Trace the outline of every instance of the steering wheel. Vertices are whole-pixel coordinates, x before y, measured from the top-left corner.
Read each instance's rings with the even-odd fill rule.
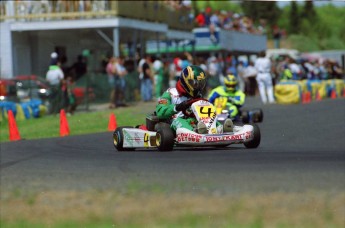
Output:
[[[190,100],[188,101],[190,102],[188,102],[190,106],[189,107],[194,103],[201,100],[208,101],[207,99],[203,98],[195,98]],[[195,117],[194,113],[192,112],[188,112],[186,111],[190,108],[187,109],[182,111],[182,114],[183,112],[184,116],[191,117]]]

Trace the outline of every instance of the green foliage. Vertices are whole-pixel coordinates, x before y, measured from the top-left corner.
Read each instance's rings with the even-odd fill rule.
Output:
[[[268,21],[269,25],[275,25],[277,22],[281,13],[281,9],[277,7],[276,2],[274,1],[269,1],[265,2],[259,1],[243,1],[241,4],[243,10],[245,14],[246,15],[252,18],[256,21],[260,19],[265,19]]]
[[[319,49],[318,42],[313,38],[306,35],[291,35],[287,38],[289,42],[293,44],[293,48],[298,50],[302,52],[307,52],[314,51]]]
[[[306,1],[303,6],[292,2],[288,7],[283,8],[277,24],[282,28],[286,28],[289,36],[287,39],[292,46],[292,48],[302,51],[311,51],[335,49],[344,49],[345,31],[344,20],[345,22],[345,7],[337,7],[330,4],[315,8],[314,7],[312,1]]]
[[[300,28],[299,29],[300,21],[300,17],[298,7],[296,2],[294,1],[292,1],[291,4],[291,6],[289,14],[290,19],[289,28],[288,26],[289,33],[296,34],[297,34]]]

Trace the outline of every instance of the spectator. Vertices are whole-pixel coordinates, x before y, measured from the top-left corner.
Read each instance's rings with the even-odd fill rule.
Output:
[[[73,81],[78,81],[81,77],[85,75],[87,71],[87,62],[86,58],[82,55],[78,55],[77,57],[77,61],[68,69],[68,71],[73,73],[74,77],[73,76]]]
[[[115,57],[111,57],[106,67],[106,72],[108,77],[108,81],[110,89],[110,97],[109,108],[115,108],[115,79],[116,69],[115,65],[116,61]]]
[[[265,51],[259,52],[259,56],[255,62],[255,67],[257,71],[257,75],[256,78],[260,95],[262,101],[265,105],[266,104],[268,100],[269,103],[275,103],[274,95],[273,90],[273,86],[271,72],[271,62],[269,58],[265,57]]]
[[[207,77],[206,90],[207,94],[208,93],[213,89],[220,85],[219,70],[217,59],[215,56],[211,56],[208,61],[209,63],[207,68],[208,68],[209,77]]]
[[[74,95],[73,91],[75,84],[75,82],[72,76],[67,76],[66,80],[67,92],[67,99],[68,97],[67,106],[67,115],[73,115],[76,109],[77,105],[75,94]]]
[[[162,93],[163,91],[162,89],[163,85],[163,81],[164,73],[163,64],[160,58],[156,58],[153,63],[154,78],[155,82],[155,97],[158,99]]]
[[[58,56],[55,52],[51,54],[51,59],[50,64],[48,72],[47,70],[46,78],[50,86],[51,92],[49,99],[50,101],[50,114],[58,114],[63,105],[62,104],[62,86],[64,79],[64,74],[60,67],[60,63],[57,61],[58,57]]]
[[[246,82],[245,81],[246,79],[244,77],[244,72],[245,68],[243,62],[244,61],[239,61],[239,64],[238,64],[236,69],[237,73],[238,86],[241,91],[245,92],[245,86]]]
[[[256,86],[256,79],[257,71],[252,60],[251,62],[250,60],[249,64],[244,70],[243,76],[246,80],[245,79],[246,85],[245,84],[246,89],[245,90],[249,96],[255,96]]]
[[[114,96],[115,101],[115,105],[116,107],[120,107],[127,106],[124,101],[125,99],[125,88],[126,86],[125,77],[128,73],[124,66],[124,58],[121,56],[117,58],[116,57],[115,64],[116,71],[115,76],[115,98]]]
[[[273,36],[274,44],[274,48],[278,49],[279,47],[280,49],[280,44],[281,34],[282,36],[280,28],[276,25],[274,25],[272,31],[273,29]]]
[[[143,76],[141,80],[141,96],[143,101],[146,102],[151,101],[152,99],[152,90],[153,78],[153,74],[151,70],[151,56],[146,55],[145,61],[142,65],[142,69],[141,71],[143,75]]]
[[[293,58],[289,58],[289,68],[291,71],[293,81],[294,80],[299,80],[301,77],[301,70],[299,66],[298,66],[296,62]]]

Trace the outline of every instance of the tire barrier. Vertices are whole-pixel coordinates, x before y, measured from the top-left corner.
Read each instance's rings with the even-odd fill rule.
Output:
[[[0,104],[0,121],[3,119],[8,119],[8,111],[11,110],[17,121],[18,120],[23,120],[31,118],[38,118],[43,116],[47,114],[47,106],[43,105],[41,100],[35,99],[26,102],[18,103],[17,103],[9,101],[1,101]]]
[[[332,79],[330,80],[304,80],[300,81],[288,80],[283,80],[276,84],[274,89],[275,94],[276,102],[280,104],[298,104],[300,103],[305,104],[310,102],[313,100],[320,101],[327,98],[336,99],[334,98],[342,97],[345,92],[345,80],[339,79]]]

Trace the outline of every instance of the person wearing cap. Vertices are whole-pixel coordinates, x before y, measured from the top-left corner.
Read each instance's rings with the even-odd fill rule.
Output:
[[[46,74],[46,79],[49,83],[51,92],[49,97],[50,103],[50,113],[52,114],[58,114],[63,105],[62,102],[62,86],[64,82],[64,74],[60,66],[60,64],[58,60],[58,55],[56,52],[52,52],[50,58],[51,56],[50,64],[49,68]]]

